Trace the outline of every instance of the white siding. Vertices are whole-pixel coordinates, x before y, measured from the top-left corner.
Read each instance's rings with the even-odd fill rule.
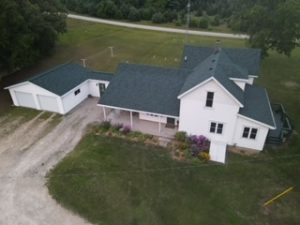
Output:
[[[58,102],[56,97],[49,96],[37,95],[37,96],[39,103],[41,109],[44,110],[54,112],[60,112]]]
[[[87,98],[90,92],[89,93],[89,88],[88,81],[85,81],[80,85],[68,92],[67,94],[62,97],[62,102],[64,110],[64,113],[67,113],[80,103],[85,99]],[[77,90],[80,89],[80,93],[76,95],[75,96],[75,91]]]
[[[165,124],[166,122],[167,124],[167,118],[165,117],[160,116],[156,115],[155,117],[155,114],[145,113],[139,113],[139,119],[144,120],[146,120],[154,122],[160,122]]]
[[[22,93],[26,93],[32,96],[35,104],[30,104],[33,106],[30,108],[34,108],[39,110],[41,109],[39,99],[38,101],[38,96],[44,96],[51,97],[56,99],[56,101],[59,101],[60,97],[51,92],[36,85],[30,82],[24,82],[19,85],[13,86],[10,88],[9,89],[10,94],[13,101],[13,104],[17,106],[22,106],[18,100],[16,94],[16,93],[20,92]],[[63,113],[62,107],[61,109],[59,106],[59,112],[62,113]]]
[[[109,83],[108,81],[94,80],[90,80],[88,81],[89,91],[90,95],[94,97],[100,97],[99,84],[100,83],[106,84],[105,85],[106,87],[106,89]]]
[[[23,92],[17,91],[15,91],[15,93],[16,99],[19,105],[25,107],[32,108],[36,109],[37,108],[33,95],[30,93]]]
[[[234,144],[240,147],[248,148],[253,149],[260,151],[263,149],[265,142],[269,130],[270,129],[266,127],[241,117],[238,117],[235,132]],[[258,129],[257,135],[255,140],[241,137],[245,126],[246,127],[254,128]]]
[[[252,85],[254,82],[254,77],[249,77],[248,82],[247,83]]]
[[[217,140],[222,141],[228,144],[232,144],[233,142],[234,132],[237,115],[239,108],[239,106],[232,97],[221,88],[216,82],[212,80],[183,97],[182,97],[180,105],[180,117],[179,130],[185,131],[189,134],[205,135],[207,137],[212,140]],[[210,124],[212,122],[224,123],[223,134],[213,134],[209,132]],[[207,92],[209,91],[214,92],[214,100],[212,108],[205,107]]]
[[[246,83],[247,82],[243,81],[234,80],[234,83],[238,85],[242,90],[245,90],[245,87]]]

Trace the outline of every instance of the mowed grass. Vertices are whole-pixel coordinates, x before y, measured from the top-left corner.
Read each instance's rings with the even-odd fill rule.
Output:
[[[68,19],[68,32],[60,37],[60,40],[54,57],[55,61],[67,61],[72,60],[80,63],[80,59],[86,58],[88,66],[93,69],[108,71],[114,71],[119,63],[122,62],[149,64],[174,67],[179,65],[181,60],[183,48],[185,40],[185,35],[157,32],[134,29],[128,29],[124,28]],[[208,46],[212,46],[218,38],[190,36],[189,43]],[[244,40],[222,39],[222,43],[226,46],[244,46]],[[113,47],[115,57],[111,57],[111,53],[109,47]]]
[[[292,119],[297,131],[288,143],[278,149],[268,148],[256,157],[229,155],[226,165],[213,165],[194,167],[194,164],[185,164],[173,161],[166,150],[112,138],[104,138],[90,134],[86,136],[72,153],[49,174],[49,190],[57,201],[95,223],[100,224],[212,224],[276,224],[300,224],[300,197],[299,193],[300,181],[300,142],[298,133],[300,125],[300,51],[298,47],[289,58],[271,52],[270,56],[262,61],[261,77],[255,82],[267,87],[272,102],[283,103]],[[42,62],[39,66],[45,68],[51,65],[72,60],[80,63],[80,58],[87,58],[88,66],[93,69],[114,72],[119,62],[140,63],[175,67],[179,65],[185,39],[184,35],[180,35],[122,28],[72,20],[68,20],[68,33],[61,36],[56,52],[53,57]],[[262,207],[264,202],[290,186],[296,187],[293,191],[267,208]],[[216,38],[189,36],[190,44],[211,46],[216,42]],[[246,43],[242,40],[221,39],[224,47],[244,47]],[[110,56],[109,46],[114,46],[114,57]]]
[[[299,159],[275,157],[266,154],[244,157],[230,154],[226,166],[211,163],[205,164],[192,164],[175,161],[170,157],[170,153],[165,149],[132,142],[121,139],[103,137],[89,133],[79,144],[73,152],[66,158],[50,173],[48,185],[51,194],[57,201],[95,224],[116,225],[130,225],[134,224],[145,225],[163,225],[167,224],[178,225],[186,224],[193,225],[205,224],[218,225],[239,224],[243,225],[266,224],[284,224],[295,225],[300,223],[300,197],[297,189],[269,207],[263,207],[263,203],[276,194],[290,186],[299,185],[299,167],[292,168],[292,165],[299,165]]]

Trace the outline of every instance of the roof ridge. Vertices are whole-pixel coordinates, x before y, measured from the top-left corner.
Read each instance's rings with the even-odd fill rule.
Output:
[[[70,61],[67,62],[63,64],[61,64],[50,69],[44,72],[38,74],[34,76],[29,78],[28,81],[32,81],[36,79],[44,76],[51,72],[52,72],[58,69],[71,64],[78,65],[78,64],[73,63]]]

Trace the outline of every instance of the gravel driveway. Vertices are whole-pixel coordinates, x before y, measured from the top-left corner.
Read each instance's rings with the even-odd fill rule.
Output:
[[[68,152],[72,151],[83,135],[87,124],[101,120],[103,118],[102,111],[96,105],[98,99],[87,99],[71,113],[63,118],[63,120],[51,131],[47,133],[47,126],[49,129],[49,121],[42,120],[38,120],[38,116],[30,121],[22,124],[8,135],[0,134],[0,225],[62,225],[66,224],[75,225],[88,224],[84,219],[63,208],[52,199],[45,184],[46,181],[45,176],[49,170],[63,158]],[[1,132],[5,126],[0,122]]]

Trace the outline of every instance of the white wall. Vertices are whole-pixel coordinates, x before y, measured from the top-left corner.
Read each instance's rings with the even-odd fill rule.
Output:
[[[40,104],[38,100],[37,95],[53,97],[56,98],[56,99],[59,104],[60,97],[51,92],[36,85],[30,82],[25,82],[18,85],[10,87],[9,90],[14,105],[19,106],[15,93],[17,91],[21,92],[30,93],[32,94],[35,102],[36,108],[37,109],[41,110]],[[63,111],[61,107],[59,107],[60,114],[61,113],[63,113]]]
[[[100,97],[99,85],[97,84],[101,83],[104,83],[106,87],[107,88],[109,84],[109,82],[108,81],[96,80],[89,80],[88,83],[90,95],[92,95],[94,97]]]
[[[182,97],[180,107],[180,116],[179,131],[185,131],[189,134],[204,135],[212,140],[217,140],[222,141],[228,144],[232,144],[233,142],[234,132],[237,115],[239,108],[238,103],[215,82],[212,80],[207,83],[201,86],[195,90]],[[224,124],[223,130],[223,134],[213,134],[209,132],[211,122],[219,122]],[[214,92],[214,100],[212,108],[205,107],[207,92],[209,91]]]
[[[70,91],[62,97],[62,104],[64,109],[64,113],[67,113],[77,105],[87,98],[90,93],[89,90],[89,86],[88,81],[86,81],[84,82],[75,88]],[[73,93],[77,90],[80,89],[80,93],[77,95],[76,95]]]
[[[139,113],[139,119],[144,120],[146,120],[154,122],[160,122],[166,124],[167,122],[167,118],[165,117],[160,116],[156,115],[155,117],[155,114],[145,113]]]
[[[245,90],[245,87],[246,83],[247,82],[243,81],[234,80],[234,83],[238,85],[242,90]]]
[[[269,130],[270,129],[266,127],[259,124],[238,116],[235,132],[234,143],[232,144],[236,144],[239,147],[249,148],[254,149],[260,151],[263,149],[265,142]],[[255,128],[259,130],[258,131],[255,140],[247,138],[243,138],[242,136],[244,128],[245,127]]]

